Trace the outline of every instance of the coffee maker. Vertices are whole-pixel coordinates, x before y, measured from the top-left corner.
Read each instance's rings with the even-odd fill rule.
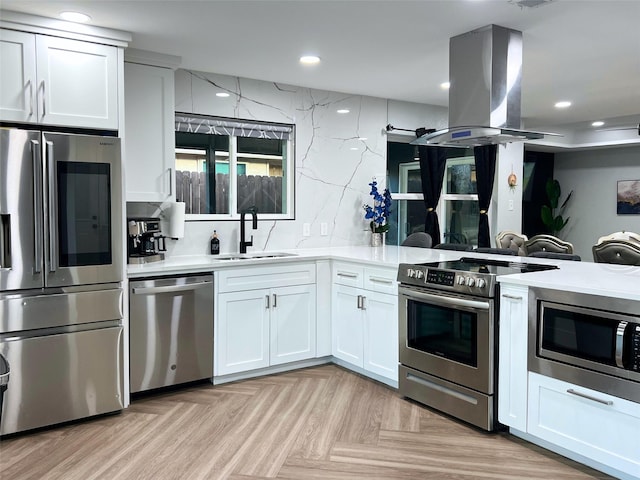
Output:
[[[160,229],[160,218],[127,218],[128,226],[128,264],[140,264],[164,260],[164,252],[166,251],[165,238]]]

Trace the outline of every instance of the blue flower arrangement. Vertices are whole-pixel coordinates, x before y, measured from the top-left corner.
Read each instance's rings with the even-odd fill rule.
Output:
[[[374,202],[372,207],[369,205],[364,205],[363,207],[366,213],[364,217],[366,220],[370,220],[370,228],[373,233],[385,233],[390,229],[387,220],[391,213],[391,204],[392,198],[388,189],[385,189],[381,195],[379,192],[377,186],[377,182],[374,178],[370,184],[371,188],[370,194],[373,198]]]

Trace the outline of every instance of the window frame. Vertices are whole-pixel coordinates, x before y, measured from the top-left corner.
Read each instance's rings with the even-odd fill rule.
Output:
[[[287,124],[291,129],[290,138],[282,141],[286,142],[286,159],[283,159],[283,180],[284,184],[282,204],[283,213],[262,213],[258,211],[259,219],[264,220],[295,220],[295,139],[296,129],[294,124]],[[229,213],[189,213],[185,215],[185,221],[238,221],[241,215],[238,211],[238,175],[237,171],[238,161],[237,141],[238,135],[229,134],[229,193],[228,191]],[[274,125],[285,125],[274,122],[267,122],[251,120],[231,119],[238,122],[249,122],[254,124],[267,126]],[[202,115],[190,114],[177,114],[178,115],[199,117]],[[208,118],[226,120],[222,117],[210,116],[204,116]],[[174,150],[185,148],[176,144]],[[243,158],[248,154],[242,154]]]

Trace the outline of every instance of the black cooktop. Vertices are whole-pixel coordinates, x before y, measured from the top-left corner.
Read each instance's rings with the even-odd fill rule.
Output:
[[[418,264],[429,268],[435,268],[443,270],[450,270],[475,273],[483,274],[504,275],[518,273],[527,273],[555,269],[559,267],[552,265],[525,263],[464,257],[454,261],[437,262]]]

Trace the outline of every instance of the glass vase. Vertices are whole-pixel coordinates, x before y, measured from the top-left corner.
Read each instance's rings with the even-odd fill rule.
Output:
[[[384,234],[382,233],[373,233],[372,231],[371,240],[371,245],[372,247],[376,247],[383,246],[384,238]]]

